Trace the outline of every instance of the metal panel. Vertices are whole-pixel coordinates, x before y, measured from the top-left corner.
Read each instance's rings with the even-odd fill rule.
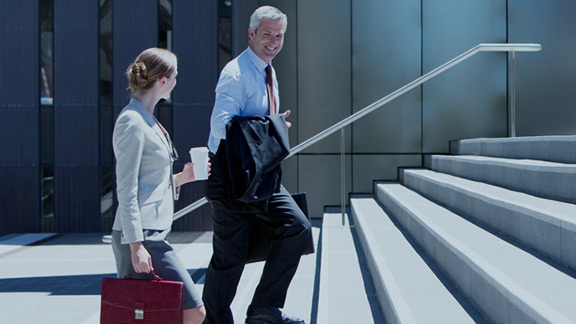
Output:
[[[422,167],[422,156],[419,154],[371,154],[367,155],[355,154],[353,157],[353,180],[352,192],[357,193],[373,193],[373,181],[384,180],[398,180],[398,168],[403,167]]]
[[[419,77],[421,72],[421,0],[395,0],[389,1],[369,0],[360,2],[353,2],[353,48],[353,71],[352,80],[354,113]],[[409,92],[357,122],[353,126],[353,152],[419,152],[421,147],[421,92],[419,87]]]
[[[298,34],[298,96],[299,120],[298,137],[300,141],[306,140],[350,115],[352,111],[351,76],[351,0],[319,0],[317,1],[304,1],[298,2],[297,30]],[[340,134],[334,134],[309,148],[304,152],[325,153],[340,152]],[[346,148],[350,147],[350,133],[347,127]]]
[[[40,175],[38,166],[2,166],[0,169],[0,183],[4,184],[0,192],[0,236],[11,233],[27,233],[40,231],[40,198],[38,193]]]
[[[114,51],[113,70],[113,96],[114,116],[118,115],[123,107],[128,103],[130,96],[127,89],[128,85],[125,72],[129,65],[136,57],[141,52],[147,48],[158,46],[158,0],[123,0],[121,1],[113,1],[113,47]]]
[[[100,209],[99,154],[99,121],[98,102],[99,96],[98,41],[99,34],[98,23],[98,3],[90,0],[56,0],[54,6],[54,142],[55,149],[54,158],[54,195],[56,199],[54,205],[56,230],[60,232],[92,231],[99,229]]]
[[[179,56],[178,77],[178,83],[173,93],[173,139],[179,153],[180,158],[175,165],[175,172],[182,169],[183,164],[190,161],[189,152],[190,147],[205,146],[208,140],[210,120],[214,99],[214,92],[218,75],[218,35],[217,31],[218,5],[217,1],[209,0],[194,1],[182,0],[173,0],[173,50]],[[174,230],[211,230],[211,210],[207,205],[195,211],[190,215],[177,221],[174,225]],[[188,205],[205,195],[205,182],[199,182],[183,186],[179,199],[176,203],[177,210]]]
[[[338,155],[324,155],[318,154],[316,155],[304,155],[299,157],[299,191],[307,192],[307,199],[311,218],[322,218],[325,206],[341,206],[341,162],[341,157]],[[346,193],[351,192],[351,157],[348,155],[345,160],[346,178]]]
[[[450,140],[475,137],[489,137],[506,136],[507,124],[506,110],[507,106],[507,86],[506,53],[481,53],[468,60],[423,85],[423,151],[427,153],[440,152],[448,152],[448,144]],[[423,1],[423,74],[427,72],[480,43],[497,43],[506,42],[506,0],[481,0],[469,1],[447,0],[439,2]]]
[[[175,102],[183,103],[188,102],[212,104],[214,100],[214,91],[218,75],[217,52],[218,40],[217,27],[217,3],[212,0],[199,0],[195,1],[179,0],[173,0],[173,21],[174,33],[173,37],[174,51],[179,56],[179,67],[178,84],[174,91],[174,98]]]
[[[516,114],[517,126],[516,131],[518,136],[553,135],[576,134],[576,92],[574,88],[576,81],[576,36],[573,32],[576,28],[576,21],[573,16],[576,11],[576,1],[567,1],[508,0],[509,26],[508,33],[510,42],[532,42],[542,44],[542,51],[535,53],[520,53],[516,55]]]
[[[100,230],[100,198],[99,194],[100,182],[100,178],[97,166],[55,166],[54,171],[55,179],[54,183],[55,211],[55,231],[61,233],[92,232]]]
[[[98,4],[88,0],[56,0],[54,10],[54,112],[55,164],[98,164],[99,123],[98,104],[99,95],[98,88],[99,84],[98,53]]]
[[[174,42],[174,50],[179,58],[179,68],[178,82],[173,94],[173,135],[175,144],[184,159],[189,160],[187,153],[190,148],[196,146],[206,146],[209,133],[209,120],[214,100],[214,92],[218,76],[217,37],[217,2],[210,0],[196,1],[174,0],[173,20],[174,32],[173,38]]]
[[[39,6],[37,2],[2,1],[0,5],[0,21],[2,21],[2,28],[0,32],[0,65],[3,76],[0,80],[0,109],[2,113],[0,120],[0,164],[39,164],[39,106],[40,102],[39,93]]]
[[[0,191],[0,235],[16,232],[33,232],[39,230],[40,204],[40,154],[39,115],[40,94],[39,81],[39,1],[1,1],[0,6],[0,19],[2,26],[0,34],[0,68],[3,76],[0,80],[0,136],[0,181],[2,185]]]
[[[299,156],[294,156],[282,162],[282,183],[288,191],[293,193],[301,191],[299,188],[298,170],[299,162]]]
[[[288,120],[293,124],[289,131],[290,143],[292,147],[299,143],[298,135],[301,122],[298,104],[298,68],[297,45],[298,36],[297,17],[297,8],[296,1],[276,0],[267,3],[276,7],[286,14],[288,19],[288,24],[286,32],[282,51],[276,57],[273,62],[274,67],[277,73],[277,78],[279,86],[280,112],[291,110],[291,114]]]
[[[248,32],[250,17],[253,12],[260,6],[259,0],[243,0],[241,1],[232,1],[232,57],[235,57],[247,48],[248,44]]]

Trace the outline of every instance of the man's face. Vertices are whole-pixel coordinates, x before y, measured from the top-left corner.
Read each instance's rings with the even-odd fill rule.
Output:
[[[280,20],[274,20],[266,18],[263,18],[257,31],[255,31],[251,28],[249,28],[249,44],[251,48],[257,56],[267,63],[270,64],[272,60],[280,51],[283,45],[285,28]]]

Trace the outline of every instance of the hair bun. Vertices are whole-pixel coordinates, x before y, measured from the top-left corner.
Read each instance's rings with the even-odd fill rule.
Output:
[[[148,80],[148,71],[145,64],[139,61],[136,61],[130,65],[128,71],[128,75],[130,87],[132,87],[135,89],[140,89],[146,87]]]
[[[147,79],[147,76],[148,72],[145,64],[141,62],[136,62],[135,65],[139,70],[140,75],[145,79]]]
[[[130,71],[133,75],[137,75],[143,78],[143,79],[147,79],[147,76],[148,72],[145,64],[141,62],[137,61],[138,62],[134,62],[131,66]]]

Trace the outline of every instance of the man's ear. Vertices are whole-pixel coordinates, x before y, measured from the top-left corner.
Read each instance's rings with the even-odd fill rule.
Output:
[[[254,36],[255,34],[255,31],[250,27],[249,26],[248,33],[249,38],[251,41]]]

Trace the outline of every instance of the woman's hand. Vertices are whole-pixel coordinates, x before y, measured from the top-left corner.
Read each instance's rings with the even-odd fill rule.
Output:
[[[144,246],[142,242],[135,242],[130,244],[132,265],[136,273],[150,273],[153,269],[150,255]]]
[[[193,168],[194,164],[191,162],[189,162],[184,165],[183,171],[175,175],[175,181],[176,187],[180,187],[182,185],[196,180],[195,177]],[[211,168],[211,164],[209,160],[208,159],[207,172],[208,170],[208,175],[210,175]]]
[[[195,181],[195,177],[193,167],[193,162],[189,162],[184,165],[183,171],[175,175],[175,183],[176,187],[180,187],[180,186],[189,182]]]

